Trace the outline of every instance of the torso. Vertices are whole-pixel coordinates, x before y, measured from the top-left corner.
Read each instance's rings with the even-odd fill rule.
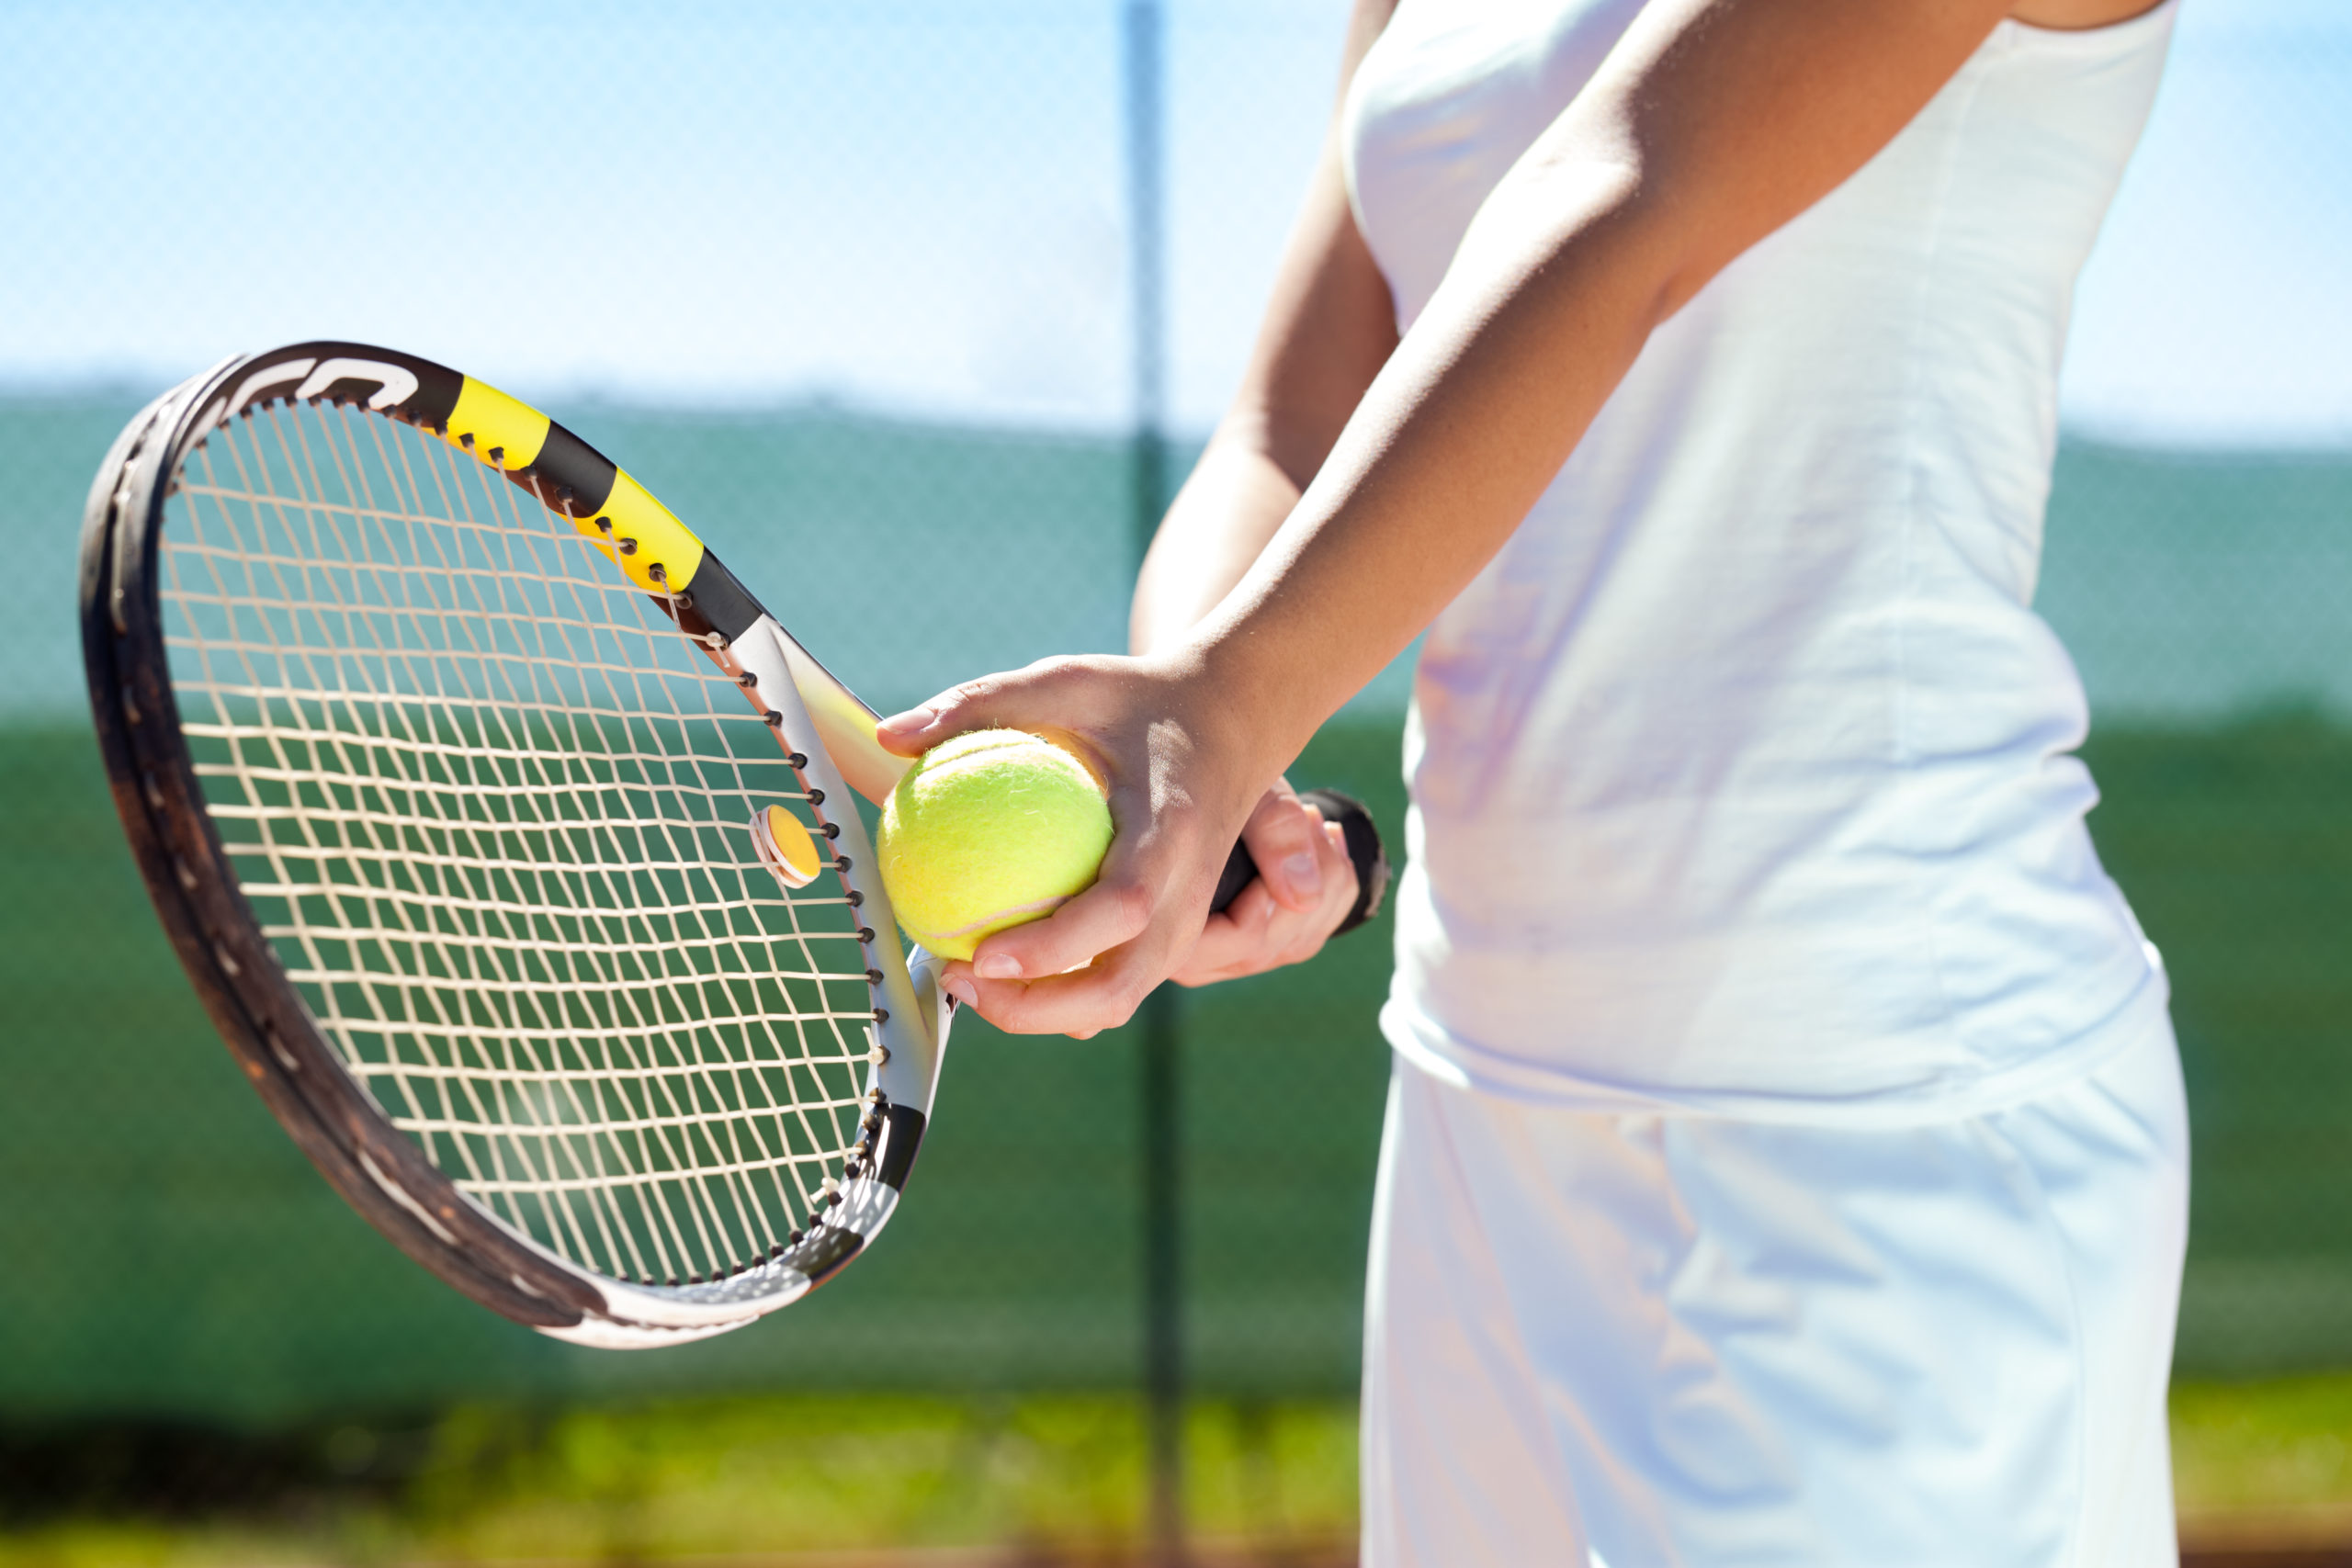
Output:
[[[2006,22],[1912,124],[1842,187],[1733,264],[1659,331],[1514,538],[1430,629],[1419,673],[1407,761],[1415,798],[1389,1037],[1427,1065],[1498,1091],[1589,1104],[1719,1108],[1757,1114],[1910,1115],[1974,1103],[2080,1071],[2163,1005],[2163,984],[2082,826],[2096,792],[2072,752],[2087,722],[2071,662],[2030,607],[2055,433],[2055,380],[2073,284],[2152,97],[2171,20],[2168,11],[2088,33]],[[1407,0],[1356,74],[1342,142],[1357,219],[1408,330],[1487,190],[1582,85],[1640,8],[1640,0]]]

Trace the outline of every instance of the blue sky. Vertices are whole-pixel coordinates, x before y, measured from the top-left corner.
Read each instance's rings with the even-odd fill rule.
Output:
[[[386,340],[457,363],[537,398],[745,403],[810,398],[954,418],[1112,426],[1126,418],[1125,243],[1114,0],[1003,0],[673,6],[214,4],[0,5],[10,42],[0,68],[0,384],[161,386],[224,354],[311,334]],[[2352,438],[2352,6],[2342,0],[2188,0],[2159,109],[2082,289],[2064,407],[2077,428],[2133,439],[2220,445],[2308,445]],[[1335,0],[1170,0],[1173,396],[1179,423],[1205,427],[1232,382],[1328,109],[1343,6]]]
[[[2184,0],[2173,53],[2153,118],[2079,288],[2063,407],[2075,427],[2143,440],[2240,445],[2352,443],[2352,5],[2343,0]]]

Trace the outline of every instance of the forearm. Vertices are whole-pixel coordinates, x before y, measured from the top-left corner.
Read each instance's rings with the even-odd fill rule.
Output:
[[[1234,403],[1160,525],[1139,576],[1130,620],[1130,648],[1136,654],[1161,651],[1185,637],[1239,582],[1297,504],[1396,343],[1392,306],[1384,279],[1355,230],[1340,182],[1336,150],[1328,148],[1278,279],[1251,365]]]
[[[1138,655],[1158,651],[1183,639],[1245,575],[1299,501],[1301,489],[1258,441],[1228,422],[1212,439],[1159,527],[1141,569],[1131,610],[1130,649]]]
[[[1601,72],[1498,185],[1468,231],[1436,295],[1374,381],[1300,502],[1246,575],[1185,642],[1164,654],[1217,705],[1247,717],[1252,765],[1282,766],[1323,719],[1408,644],[1496,554],[1556,473],[1659,323],[1737,254],[1834,188],[1909,120],[1997,22],[2007,0],[1652,0]]]
[[[1224,599],[1282,526],[1396,343],[1393,306],[1385,279],[1356,228],[1343,184],[1336,128],[1325,145],[1277,273],[1252,357],[1232,405],[1159,529],[1140,576],[1131,615],[1130,647],[1136,654],[1161,651],[1181,639]],[[1342,73],[1343,87],[1387,15],[1387,0],[1359,0]]]
[[[1596,168],[1514,179],[1489,200],[1435,297],[1372,385],[1301,500],[1181,650],[1223,703],[1247,714],[1276,766],[1295,753],[1325,718],[1406,647],[1496,554],[1547,485],[1666,311],[1674,252],[1656,216],[1645,213],[1620,170]]]

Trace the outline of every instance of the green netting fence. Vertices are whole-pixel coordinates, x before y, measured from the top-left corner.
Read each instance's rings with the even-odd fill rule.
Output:
[[[17,138],[0,310],[0,545],[19,589],[0,645],[0,1423],[166,1415],[250,1424],[483,1397],[567,1398],[720,1387],[1035,1389],[1132,1387],[1142,1364],[1136,1043],[957,1033],[934,1137],[889,1237],[835,1286],[754,1330],[655,1355],[577,1352],[510,1326],[447,1292],[349,1215],[277,1132],[211,1034],[165,946],[120,843],[80,699],[72,611],[74,531],[87,479],[119,424],[155,388],[233,347],[187,327],[144,362],[70,272],[102,251],[113,287],[153,283],[187,321],[187,277],[223,260],[202,187],[151,210],[149,173],[94,194]],[[288,274],[281,329],[269,270],[235,280],[232,329],[277,340],[455,319],[435,348],[550,403],[716,542],[850,682],[884,706],[1046,653],[1117,646],[1133,551],[1120,240],[1115,6],[813,7],[789,26],[717,7],[685,50],[653,51],[646,11],[516,12],[499,33],[593,107],[645,50],[691,113],[668,146],[683,163],[715,135],[783,147],[792,162],[703,219],[718,233],[736,209],[805,206],[794,245],[919,269],[900,309],[866,316],[878,380],[813,359],[801,385],[730,382],[698,402],[699,316],[642,273],[605,278],[576,253],[628,213],[589,219],[590,168],[537,180],[472,169],[447,233],[481,210],[497,265],[552,267],[553,284],[632,318],[609,366],[532,360],[523,336],[467,325],[498,302],[450,296],[447,254],[365,265],[344,296]],[[2195,1113],[2197,1196],[2179,1364],[2199,1373],[2352,1364],[2352,443],[2258,430],[2226,442],[2071,437],[2062,452],[2039,604],[2073,647],[2094,696],[2098,844],[2169,962]],[[1181,1000],[1186,1358],[1193,1387],[1239,1395],[1343,1393],[1354,1385],[1365,1223],[1387,1055],[1373,1022],[1388,971],[1385,920],[1301,969]],[[1168,258],[1176,425],[1198,430],[1232,367],[1322,118],[1340,6],[1172,6]],[[1357,792],[1398,839],[1400,685],[1393,675],[1329,726],[1295,775]],[[153,34],[188,26],[162,8],[115,6],[125,51],[105,106],[125,155],[209,87]],[[966,144],[938,147],[935,184],[921,146],[860,165],[864,205],[828,186],[825,157],[870,135],[875,116],[975,78]],[[264,6],[224,12],[318,100],[317,71],[365,56],[366,28]],[[485,122],[558,112],[467,48],[401,36],[390,73],[488,95]],[[0,70],[0,121],[21,128],[66,90],[25,64],[81,24],[13,6],[25,45]],[[264,165],[201,136],[164,159],[204,173],[236,222],[268,219]],[[2341,209],[2347,136],[2315,107],[2292,189]],[[797,299],[741,321],[748,338],[780,344],[826,313],[804,259],[783,268]],[[928,341],[937,320],[1007,296],[1006,340]],[[305,141],[301,178],[360,177],[370,165]],[[386,176],[416,212],[434,199],[414,158]],[[361,73],[355,108],[392,116],[401,98]],[[669,371],[652,347],[668,310],[689,344]],[[288,244],[333,242],[288,211]]]

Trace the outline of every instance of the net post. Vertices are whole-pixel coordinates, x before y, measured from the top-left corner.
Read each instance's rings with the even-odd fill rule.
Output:
[[[1145,1000],[1138,1018],[1144,1377],[1148,1478],[1148,1556],[1154,1568],[1181,1568],[1186,1560],[1182,1450],[1184,1389],[1182,1253],[1181,999],[1173,987],[1162,986]],[[1158,525],[1166,497],[1165,387],[1163,15],[1159,0],[1123,0],[1121,31],[1129,228],[1132,388],[1131,514],[1135,558],[1139,567]]]

